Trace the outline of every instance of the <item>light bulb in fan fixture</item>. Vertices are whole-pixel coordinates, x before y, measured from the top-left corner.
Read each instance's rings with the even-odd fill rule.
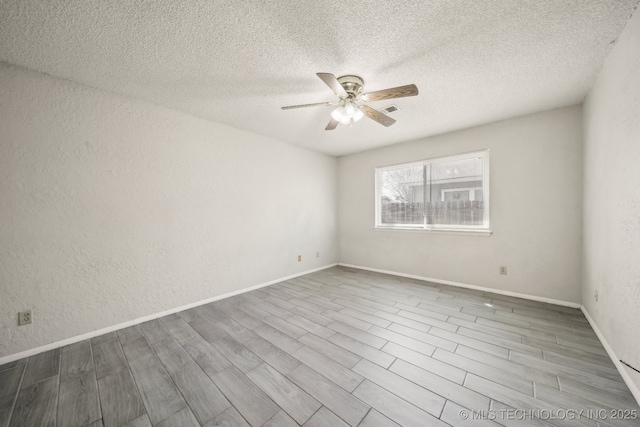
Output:
[[[344,115],[347,117],[352,118],[354,115],[356,111],[356,107],[350,102],[349,102],[345,104],[344,111]]]
[[[345,109],[343,105],[340,106],[333,110],[331,114],[332,118],[338,121],[341,121],[344,116],[344,111]]]
[[[354,122],[360,120],[364,115],[363,111],[359,108],[356,105],[356,110],[353,116],[353,118]]]
[[[345,105],[345,115],[351,119],[355,122],[361,119],[364,115],[364,114],[358,106],[357,104],[356,104],[352,101],[348,101]]]
[[[351,124],[352,120],[350,117],[344,116],[338,121],[342,124],[345,125],[347,125]]]

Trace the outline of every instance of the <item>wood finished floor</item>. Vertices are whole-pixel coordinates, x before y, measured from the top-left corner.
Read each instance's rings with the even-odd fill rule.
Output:
[[[638,419],[614,420],[613,415],[633,415],[612,410],[635,411],[640,418],[640,409],[580,310],[340,267],[335,267],[169,316],[0,366],[0,426],[129,426],[399,426],[625,426],[640,425]],[[461,414],[473,415],[469,410],[484,411],[485,420],[464,420]],[[577,416],[579,410],[587,411],[582,419]]]

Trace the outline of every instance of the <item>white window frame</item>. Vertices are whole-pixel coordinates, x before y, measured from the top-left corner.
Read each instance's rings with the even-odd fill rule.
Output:
[[[490,219],[489,215],[490,209],[489,160],[489,150],[485,149],[472,152],[460,154],[427,159],[420,161],[416,161],[398,164],[383,166],[375,168],[375,222],[374,229],[379,230],[404,230],[427,231],[466,232],[485,234],[491,234],[490,227]],[[434,164],[457,161],[481,157],[483,161],[483,168],[482,187],[483,193],[483,223],[478,225],[426,224],[426,217],[425,223],[419,224],[392,224],[382,223],[381,194],[382,196],[382,173],[389,170],[419,166],[423,166],[427,168]],[[469,187],[456,189],[454,191],[469,190]],[[425,182],[426,186],[432,184]]]

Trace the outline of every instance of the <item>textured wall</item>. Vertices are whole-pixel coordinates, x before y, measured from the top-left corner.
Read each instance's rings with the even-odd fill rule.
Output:
[[[640,369],[640,224],[640,12],[636,11],[604,65],[599,76],[584,105],[585,141],[584,198],[584,261],[583,304],[618,357]],[[636,397],[640,396],[640,374],[625,368],[636,385]],[[597,303],[593,296],[597,289],[599,297]]]
[[[250,286],[336,262],[336,160],[260,136],[202,120],[142,102],[127,99],[27,70],[0,65],[0,357]],[[17,327],[17,311],[33,307],[34,324]],[[303,262],[297,263],[296,254],[303,254]]]
[[[580,299],[581,252],[582,156],[581,107],[575,106],[532,115],[339,158],[339,239],[340,261],[344,263],[491,288],[577,303]],[[374,167],[490,148],[490,210],[492,235],[487,237],[440,233],[374,230]],[[499,265],[508,266],[508,276],[499,275]]]

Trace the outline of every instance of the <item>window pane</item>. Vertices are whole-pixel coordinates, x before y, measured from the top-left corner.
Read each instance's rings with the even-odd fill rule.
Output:
[[[483,195],[483,161],[481,157],[460,160],[440,162],[431,164],[430,173],[430,200],[425,207],[428,224],[441,225],[482,225],[484,212]]]
[[[417,166],[403,167],[392,169],[386,169],[381,171],[379,177],[380,192],[381,224],[424,224],[424,218],[423,210],[424,202],[424,166],[418,164]]]
[[[377,168],[376,177],[376,226],[387,227],[406,227],[430,229],[489,229],[488,209],[489,205],[488,171],[489,151],[485,150],[478,152],[414,162],[401,165]]]

